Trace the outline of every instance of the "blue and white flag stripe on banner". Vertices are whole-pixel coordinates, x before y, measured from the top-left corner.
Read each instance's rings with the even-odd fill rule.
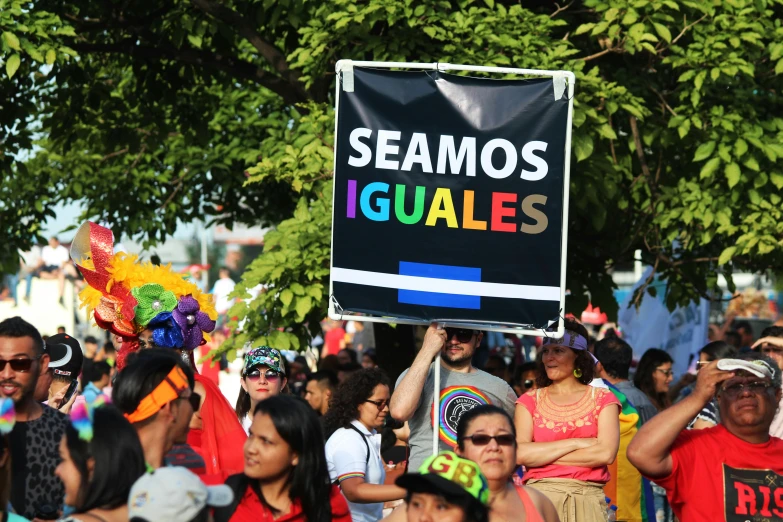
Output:
[[[481,296],[432,292],[416,290],[398,289],[398,302],[403,303],[430,306],[436,306],[477,310],[481,308]],[[481,268],[419,263],[399,261],[399,275],[442,279],[481,282]]]
[[[546,286],[520,285],[461,280],[456,284],[454,279],[374,272],[369,271],[332,267],[331,274],[332,281],[336,282],[413,291],[455,295],[522,299],[560,302],[560,288],[556,286]]]

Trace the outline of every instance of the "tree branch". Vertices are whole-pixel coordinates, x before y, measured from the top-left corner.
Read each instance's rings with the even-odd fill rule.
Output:
[[[221,71],[240,79],[247,80],[267,88],[280,95],[288,105],[305,101],[291,88],[291,84],[283,79],[249,63],[230,56],[187,48],[179,49],[173,47],[137,45],[137,40],[134,36],[116,43],[107,44],[89,43],[75,43],[70,46],[79,53],[116,53],[158,61],[171,60]]]
[[[694,22],[685,26],[682,30],[678,35],[678,36],[673,39],[670,45],[670,46],[673,45],[684,35],[686,31],[694,26],[700,22],[705,18],[707,17],[707,13],[700,18]]]
[[[638,131],[636,118],[634,116],[630,116],[629,119],[632,132],[634,139],[635,146],[638,158],[641,164],[642,170],[645,175],[649,178],[651,177],[650,171],[647,165],[642,146],[642,142]]]
[[[560,13],[570,8],[574,1],[572,0],[572,1],[565,5],[561,7],[559,4],[555,3],[556,8],[557,7],[556,11],[549,15],[552,19]]]
[[[232,9],[211,0],[191,0],[192,5],[201,11],[234,27],[243,38],[248,41],[269,64],[285,79],[289,82],[291,88],[295,90],[301,96],[303,101],[309,98],[303,86],[299,81],[299,73],[291,69],[284,55],[273,45],[269,43],[255,30],[253,25],[244,17]]]
[[[589,56],[582,58],[583,61],[589,61],[598,58],[607,54],[615,51],[615,48],[608,48],[604,50]]]
[[[648,86],[650,90],[651,90],[657,95],[665,109],[669,111],[672,115],[677,116],[678,116],[676,112],[670,107],[663,96],[659,91],[654,88],[650,86]]]

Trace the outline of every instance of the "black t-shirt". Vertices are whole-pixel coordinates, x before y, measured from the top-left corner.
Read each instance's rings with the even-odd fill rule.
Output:
[[[48,505],[57,510],[61,509],[64,496],[64,486],[54,473],[59,461],[59,446],[69,418],[62,413],[43,404],[43,414],[37,419],[26,422],[17,422],[10,435],[10,443],[12,463],[11,503],[17,514],[32,520],[43,505]]]

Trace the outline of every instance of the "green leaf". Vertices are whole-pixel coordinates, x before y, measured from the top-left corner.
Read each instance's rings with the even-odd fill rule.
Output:
[[[741,138],[736,140],[734,148],[735,156],[738,157],[742,157],[746,153],[748,149],[748,145],[746,141]]]
[[[701,161],[710,157],[715,149],[716,145],[716,141],[709,141],[704,143],[698,147],[695,153],[693,161],[696,162]]]
[[[429,36],[430,38],[434,38],[436,34],[436,31],[434,27],[425,27],[424,29],[423,27],[423,32]]]
[[[728,263],[732,258],[737,250],[737,246],[731,246],[725,249],[724,249],[719,258],[718,263],[720,265],[724,265]]]
[[[586,159],[592,154],[594,146],[592,138],[590,136],[578,135],[574,137],[574,152],[576,156],[578,162],[582,161]]]
[[[654,28],[658,35],[662,38],[668,43],[671,43],[672,38],[671,33],[667,27],[659,23],[653,23]]]
[[[769,174],[770,180],[777,189],[779,189],[783,188],[783,174],[777,173],[778,172],[773,172]]]
[[[21,51],[20,43],[18,38],[13,33],[9,32],[3,32],[2,35],[4,40],[8,46],[12,49],[16,51]]]
[[[191,34],[187,36],[188,41],[195,47],[199,49],[200,49],[202,45],[202,41],[203,41],[201,36]]]
[[[306,296],[297,298],[295,309],[298,315],[297,320],[299,321],[304,320],[306,316],[312,308],[312,298],[309,296]]]
[[[638,119],[643,119],[643,114],[635,107],[629,104],[621,104],[621,107],[634,116]]]
[[[52,49],[49,49],[46,53],[45,57],[45,61],[47,65],[51,65],[55,62],[56,58],[56,51]]]
[[[624,26],[629,26],[633,24],[637,21],[639,17],[637,13],[633,9],[629,9],[626,13],[621,22]]]
[[[775,67],[774,71],[776,75],[783,73],[783,58],[781,58],[777,63]]]
[[[495,5],[495,1],[493,0],[484,0],[487,6],[491,9],[493,9]]]
[[[728,181],[729,188],[733,188],[740,180],[741,173],[740,166],[733,162],[727,165],[724,172]]]
[[[20,58],[19,54],[14,53],[8,58],[6,62],[6,73],[8,78],[12,78],[18,69],[20,65]]]
[[[759,164],[757,160],[752,156],[748,156],[744,163],[745,166],[757,172],[760,170]]]
[[[580,35],[589,31],[595,27],[596,23],[586,23],[579,26],[574,33],[574,35]]]
[[[700,179],[704,179],[710,176],[719,166],[721,161],[719,157],[714,157],[704,164],[700,172]]]
[[[293,299],[294,295],[294,293],[289,289],[284,289],[280,294],[280,299],[281,303],[285,306],[289,306]]]

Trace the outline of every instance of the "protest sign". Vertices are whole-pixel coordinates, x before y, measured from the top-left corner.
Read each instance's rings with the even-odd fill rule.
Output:
[[[375,321],[425,323],[433,321],[474,324],[502,331],[537,330],[561,316],[564,298],[565,264],[571,120],[574,78],[572,73],[427,64],[393,64],[342,61],[338,64],[330,317],[343,318],[358,312]],[[543,78],[501,80],[448,74],[447,70],[474,70],[547,76]],[[390,71],[388,67],[423,70]]]

